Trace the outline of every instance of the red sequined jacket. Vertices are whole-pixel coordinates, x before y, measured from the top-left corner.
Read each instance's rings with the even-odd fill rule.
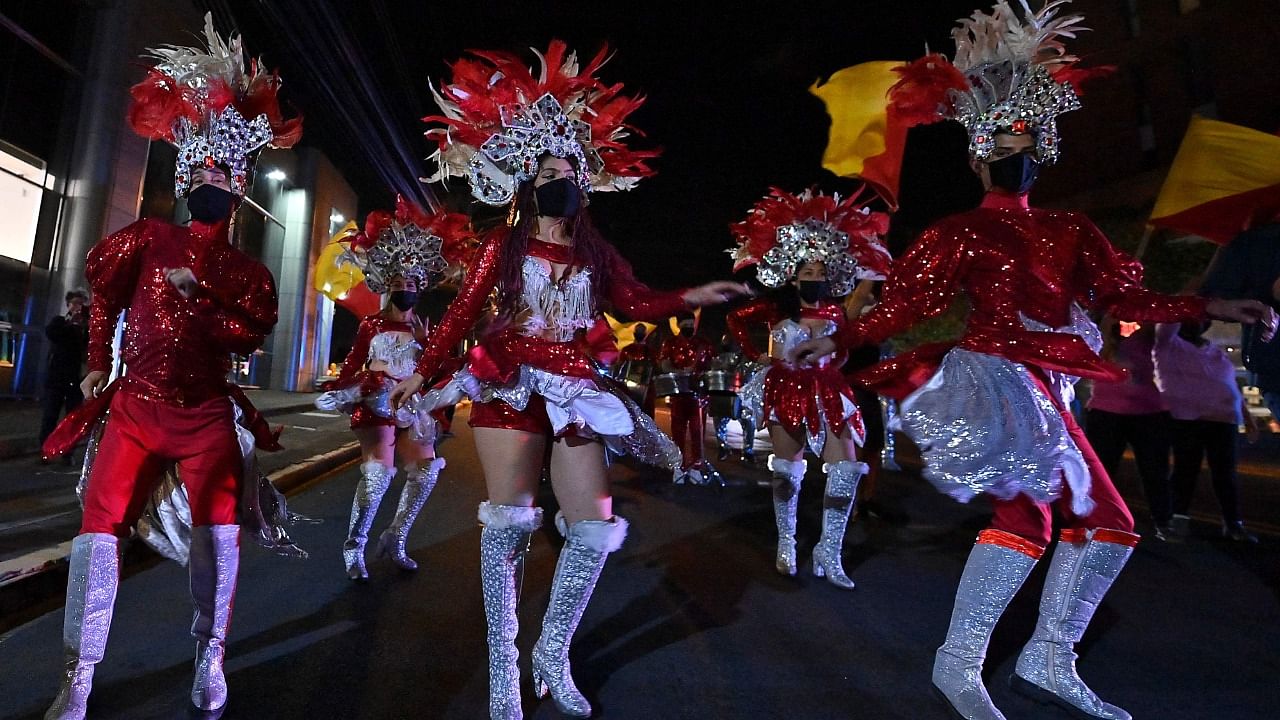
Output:
[[[1121,320],[1173,322],[1204,317],[1204,298],[1167,296],[1141,286],[1141,266],[1132,258],[1114,249],[1101,231],[1080,213],[1027,208],[1024,198],[989,192],[979,208],[946,218],[925,231],[910,250],[894,263],[879,303],[870,313],[848,324],[837,336],[837,343],[847,348],[870,342],[878,343],[946,310],[958,293],[965,293],[971,306],[965,334],[958,342],[927,345],[859,373],[857,380],[890,397],[904,397],[931,377],[946,352],[953,346],[1004,357],[1016,362],[1079,377],[1116,381],[1126,378],[1123,369],[1098,357],[1078,335],[1035,331],[1025,329],[1022,315],[1056,329],[1070,323],[1072,302],[1089,309],[1107,310]]]
[[[766,353],[755,346],[750,333],[750,327],[754,324],[762,324],[768,327],[771,332],[776,324],[786,319],[775,302],[767,298],[757,298],[731,312],[726,317],[727,329],[741,348],[744,356],[753,362]],[[801,308],[800,318],[805,319],[822,319],[829,320],[835,324],[838,333],[846,326],[847,322],[843,308],[839,305],[832,303],[813,308]],[[840,368],[846,358],[845,353],[837,353],[830,364]],[[774,353],[780,353],[775,344]]]
[[[226,377],[231,367],[231,354],[249,355],[259,347],[277,322],[277,300],[273,277],[266,267],[229,245],[226,222],[213,226],[193,222],[190,228],[145,218],[100,241],[88,254],[85,272],[95,297],[90,312],[89,370],[111,371],[111,349],[117,317],[122,310],[129,310],[121,356],[128,369],[126,390],[169,404],[190,405],[228,394]],[[186,299],[164,278],[166,269],[190,267],[198,283],[194,297]]]
[[[601,344],[596,328],[574,341],[556,342],[522,334],[518,326],[511,325],[488,335],[468,355],[470,370],[479,379],[489,382],[507,382],[522,363],[556,374],[590,378],[596,376],[596,362],[591,348]],[[501,253],[505,240],[504,236],[486,240],[468,271],[461,290],[428,340],[417,366],[418,374],[429,380],[440,373],[452,351],[475,326],[498,282]],[[593,268],[592,282],[607,282],[607,302],[631,320],[657,320],[688,310],[681,291],[666,292],[653,290],[635,279],[630,265],[610,246],[604,268]],[[556,256],[559,252],[569,253],[569,248],[531,240],[530,253],[560,263],[573,262],[573,258]]]
[[[702,373],[709,369],[716,354],[715,347],[707,340],[696,335],[683,335],[670,336],[662,343],[657,360],[667,362],[677,370],[695,373]]]

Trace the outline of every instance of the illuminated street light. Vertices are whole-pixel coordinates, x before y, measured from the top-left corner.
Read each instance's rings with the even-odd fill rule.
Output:
[[[330,219],[332,223],[342,223],[346,220],[343,214],[334,212],[331,216]]]
[[[284,181],[287,177],[286,173],[279,169],[274,169],[267,173],[266,177],[271,180],[276,181]]]

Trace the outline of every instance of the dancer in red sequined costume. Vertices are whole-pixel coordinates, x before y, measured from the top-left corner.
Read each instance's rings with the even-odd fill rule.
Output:
[[[1075,716],[1128,720],[1128,712],[1097,697],[1077,674],[1074,647],[1138,542],[1130,513],[1067,408],[1071,383],[1077,376],[1119,381],[1124,372],[1097,356],[1101,338],[1081,306],[1131,320],[1166,322],[1212,317],[1263,324],[1274,333],[1275,315],[1261,303],[1164,296],[1143,288],[1139,263],[1117,251],[1088,219],[1077,213],[1030,208],[1026,196],[1041,165],[1053,162],[1058,154],[1057,114],[1080,107],[1072,79],[1081,75],[1060,41],[1079,29],[1079,16],[1055,17],[1062,3],[1051,3],[1035,14],[1023,3],[1019,14],[1001,0],[990,15],[977,13],[957,30],[955,60],[933,54],[900,69],[902,77],[889,96],[900,116],[918,121],[953,118],[969,130],[971,163],[988,192],[980,207],[935,223],[896,264],[877,307],[834,337],[810,341],[794,351],[800,361],[865,342],[879,342],[943,311],[962,292],[971,304],[965,335],[956,343],[928,345],[860,373],[859,378],[881,393],[900,399],[900,426],[921,447],[927,479],[962,502],[982,492],[990,495],[996,511],[990,528],[980,533],[961,578],[947,638],[936,656],[932,684],[960,718],[1001,720],[982,683],[982,663],[994,625],[1049,544],[1053,511],[1061,512],[1065,524],[1053,553],[1034,634],[1018,658],[1012,685],[1035,700],[1061,705]]]
[[[879,237],[888,229],[888,216],[845,199],[808,190],[796,196],[776,188],[754,206],[747,219],[731,227],[739,243],[733,251],[736,271],[755,264],[760,283],[776,291],[771,297],[759,298],[730,313],[726,323],[745,354],[765,365],[742,389],[744,412],[768,428],[774,452],[769,458],[778,538],[776,569],[784,575],[796,575],[796,516],[801,483],[807,470],[806,447],[824,461],[823,470],[827,477],[821,537],[813,552],[813,573],[844,589],[855,588],[842,567],[841,551],[858,484],[866,466],[857,461],[857,448],[864,440],[864,428],[852,391],[840,372],[845,352],[830,353],[805,366],[796,366],[786,356],[795,345],[814,336],[831,336],[845,326],[845,314],[836,299],[851,293],[857,280],[882,280],[891,260]],[[767,325],[770,335],[769,353],[757,349],[749,333],[753,325]]]
[[[697,379],[710,368],[716,350],[710,342],[696,334],[697,320],[691,316],[678,319],[678,333],[664,340],[659,351],[658,359],[664,372],[688,373],[694,380],[694,392],[677,394],[669,397],[672,436],[681,450],[681,464],[674,474],[676,484],[724,484],[718,473],[705,458],[704,437],[707,402],[706,394],[696,389]]]
[[[476,52],[452,65],[453,81],[437,94],[444,126],[427,133],[439,141],[437,177],[467,176],[474,197],[493,205],[511,204],[511,229],[485,242],[459,293],[424,349],[417,371],[392,392],[399,402],[440,372],[444,360],[476,324],[492,292],[497,290],[497,317],[444,391],[463,391],[473,399],[471,421],[490,499],[480,505],[482,583],[488,626],[491,718],[521,718],[516,641],[516,566],[542,516],[533,506],[547,443],[551,442],[551,483],[561,508],[555,525],[565,535],[540,636],[532,660],[535,690],[541,697],[549,691],[559,710],[574,717],[590,716],[591,706],[573,684],[568,661],[569,644],[609,553],[619,548],[625,537],[627,521],[614,515],[606,473],[606,448],[670,468],[679,462],[679,451],[617,384],[600,372],[599,349],[615,349],[603,312],[607,307],[632,320],[656,320],[700,306],[726,301],[746,288],[725,281],[678,292],[657,292],[636,281],[626,260],[596,232],[586,205],[588,191],[624,190],[652,172],[644,162],[655,154],[627,149],[625,119],[642,101],[621,94],[621,85],[606,85],[593,77],[607,56],[604,50],[583,67],[559,40],[540,56],[542,71],[535,75],[518,57],[500,52]],[[428,406],[439,401],[429,391]]]
[[[351,427],[362,447],[361,478],[357,484],[343,555],[347,574],[353,580],[367,580],[365,545],[379,506],[396,473],[396,454],[403,460],[406,479],[393,520],[380,537],[374,554],[389,557],[403,570],[415,570],[418,564],[405,552],[408,533],[434,487],[446,461],[434,452],[438,427],[430,412],[394,411],[388,401],[391,388],[413,372],[427,334],[427,327],[414,311],[419,292],[440,281],[449,265],[459,265],[472,245],[468,216],[452,213],[429,214],[400,198],[394,214],[382,211],[369,214],[364,230],[336,240],[347,248],[338,261],[359,267],[370,290],[388,296],[384,309],[361,320],[352,349],[344,361],[340,375],[315,402],[320,409],[341,409],[351,413]]]
[[[103,657],[119,577],[119,540],[129,536],[168,464],[175,463],[190,509],[190,585],[196,613],[191,632],[197,640],[192,702],[201,711],[220,711],[227,699],[223,657],[237,578],[240,528],[238,515],[244,467],[232,396],[244,397],[226,383],[233,353],[246,356],[258,348],[277,321],[275,282],[266,267],[231,246],[227,226],[248,185],[252,155],[263,146],[288,147],[299,139],[300,122],[283,120],[276,100],[280,80],[253,61],[246,65],[238,38],[222,42],[206,15],[207,49],[167,47],[150,52],[161,61],[132,91],[129,124],[144,137],[167,140],[179,148],[174,191],[185,198],[193,221],[186,227],[152,219],[141,220],[103,240],[90,251],[85,270],[95,297],[90,323],[89,372],[81,388],[92,400],[71,416],[46,444],[49,455],[66,449],[109,408],[109,413],[84,492],[82,525],[71,551],[64,631],[66,671],[62,688],[45,718],[83,718],[95,664]],[[127,312],[121,359],[128,373],[108,386],[112,363],[111,343],[120,312]],[[259,443],[279,447],[260,421]]]

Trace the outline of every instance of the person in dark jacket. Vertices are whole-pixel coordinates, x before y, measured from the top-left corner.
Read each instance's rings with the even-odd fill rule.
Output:
[[[65,294],[66,313],[52,318],[46,327],[45,333],[50,343],[50,348],[43,400],[43,409],[40,439],[41,445],[52,432],[64,412],[70,412],[81,404],[83,396],[79,387],[88,339],[88,295],[84,290],[76,289]]]

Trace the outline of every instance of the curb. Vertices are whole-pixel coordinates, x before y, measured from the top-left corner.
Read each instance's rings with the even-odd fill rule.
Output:
[[[68,555],[72,544],[69,540],[60,544],[40,549],[0,564],[0,634],[62,604],[67,577]],[[359,443],[352,442],[269,473],[268,477],[286,497],[309,484],[360,459]],[[121,561],[122,579],[149,566],[161,559],[141,543],[130,543]]]

